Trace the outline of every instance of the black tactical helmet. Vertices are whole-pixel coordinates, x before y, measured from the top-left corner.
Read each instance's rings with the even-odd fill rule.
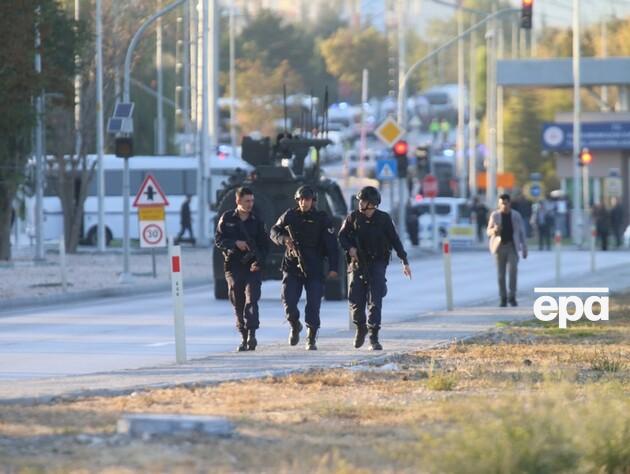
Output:
[[[371,204],[375,206],[379,205],[381,201],[381,196],[379,191],[375,187],[371,186],[366,186],[359,191],[356,196],[359,201],[362,200],[366,201]]]
[[[315,201],[317,200],[317,196],[316,193],[312,187],[307,185],[302,185],[304,186],[299,187],[295,193],[294,198],[297,202],[300,198],[311,198]]]

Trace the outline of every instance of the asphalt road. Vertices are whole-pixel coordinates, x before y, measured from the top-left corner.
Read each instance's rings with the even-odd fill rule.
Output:
[[[0,316],[0,380],[22,380],[145,367],[174,363],[174,350],[172,304],[170,293],[94,300],[45,308],[16,310]],[[391,323],[409,320],[426,312],[440,310],[445,307],[443,264],[440,255],[412,260],[413,280],[406,280],[397,261],[391,263],[388,273],[388,294],[384,304],[384,327]],[[210,286],[185,291],[185,307],[188,357],[192,359],[233,350],[238,340],[230,302],[212,300]],[[456,307],[468,307],[484,304],[496,304],[496,277],[492,258],[485,252],[459,252],[453,255],[454,297]],[[262,327],[257,335],[261,345],[285,341],[288,330],[279,296],[280,284],[277,280],[263,283],[263,294],[260,305]],[[554,277],[553,253],[533,252],[527,260],[521,260],[519,268],[519,297],[526,301],[531,301],[533,287],[537,285],[552,285]],[[323,302],[322,306],[322,337],[329,337],[349,327],[347,302]],[[563,286],[568,286],[590,272],[589,252],[567,251],[563,253]],[[598,253],[598,268],[601,272],[630,260],[630,254],[626,252]]]

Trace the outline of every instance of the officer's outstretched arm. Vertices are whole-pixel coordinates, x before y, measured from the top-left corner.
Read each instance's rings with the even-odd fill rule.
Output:
[[[385,232],[386,230],[387,237],[398,256],[404,265],[408,267],[408,263],[407,254],[404,248],[391,218],[388,217]]]

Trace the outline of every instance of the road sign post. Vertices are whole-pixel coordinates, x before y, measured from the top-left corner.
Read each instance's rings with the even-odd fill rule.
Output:
[[[452,276],[451,247],[448,238],[443,240],[442,248],[443,252],[444,274],[445,279],[446,301],[448,311],[453,311],[453,299]]]
[[[438,237],[436,221],[435,204],[434,198],[438,195],[438,182],[436,177],[430,173],[422,179],[422,191],[423,195],[430,198],[431,229],[432,241],[432,248],[436,250],[438,242]]]
[[[554,234],[555,256],[555,272],[556,284],[560,284],[561,274],[561,233],[558,229]]]
[[[155,255],[155,248],[162,248],[166,246],[165,206],[169,204],[156,179],[151,175],[147,175],[136,196],[133,205],[138,208],[139,231],[140,245],[141,248],[151,248],[153,277],[157,278]]]
[[[187,359],[186,352],[185,320],[184,315],[183,286],[183,282],[181,256],[181,246],[173,244],[171,239],[169,239],[169,257],[171,276],[171,283],[173,303],[174,319],[174,330],[176,354],[176,361],[179,365],[185,363]]]
[[[377,137],[390,148],[404,136],[406,132],[392,117],[388,117],[374,132]],[[398,231],[402,238],[402,236],[404,229],[404,216],[405,208],[404,204],[405,196],[405,192],[404,179],[400,178],[398,181],[399,188],[398,217]],[[395,177],[399,177],[399,173],[403,171],[401,169],[397,169],[398,173],[395,174]]]

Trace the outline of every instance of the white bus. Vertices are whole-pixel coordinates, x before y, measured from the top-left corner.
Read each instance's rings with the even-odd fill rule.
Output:
[[[180,228],[180,208],[188,193],[192,196],[190,208],[195,232],[198,201],[196,197],[198,161],[198,157],[176,156],[135,156],[129,159],[130,171],[130,238],[138,239],[137,209],[131,205],[146,175],[151,174],[157,180],[169,203],[166,209],[166,235],[176,235]],[[103,161],[105,177],[105,198],[104,202],[106,237],[108,245],[112,239],[123,239],[123,210],[122,183],[124,160],[113,155],[105,155]],[[58,240],[63,231],[63,215],[61,202],[55,191],[54,173],[47,176],[43,202],[44,224],[43,236],[45,240]],[[240,159],[235,158],[224,152],[211,156],[210,165],[211,183],[209,193],[214,202],[215,192],[228,177],[237,169],[246,171],[253,168]],[[95,245],[97,236],[98,210],[98,199],[96,191],[96,171],[90,185],[84,207],[82,238],[86,243]],[[26,202],[28,219],[27,230],[34,231],[35,198],[30,196]],[[209,210],[209,220],[212,225],[212,214]],[[88,160],[96,159],[94,155],[89,155]]]

